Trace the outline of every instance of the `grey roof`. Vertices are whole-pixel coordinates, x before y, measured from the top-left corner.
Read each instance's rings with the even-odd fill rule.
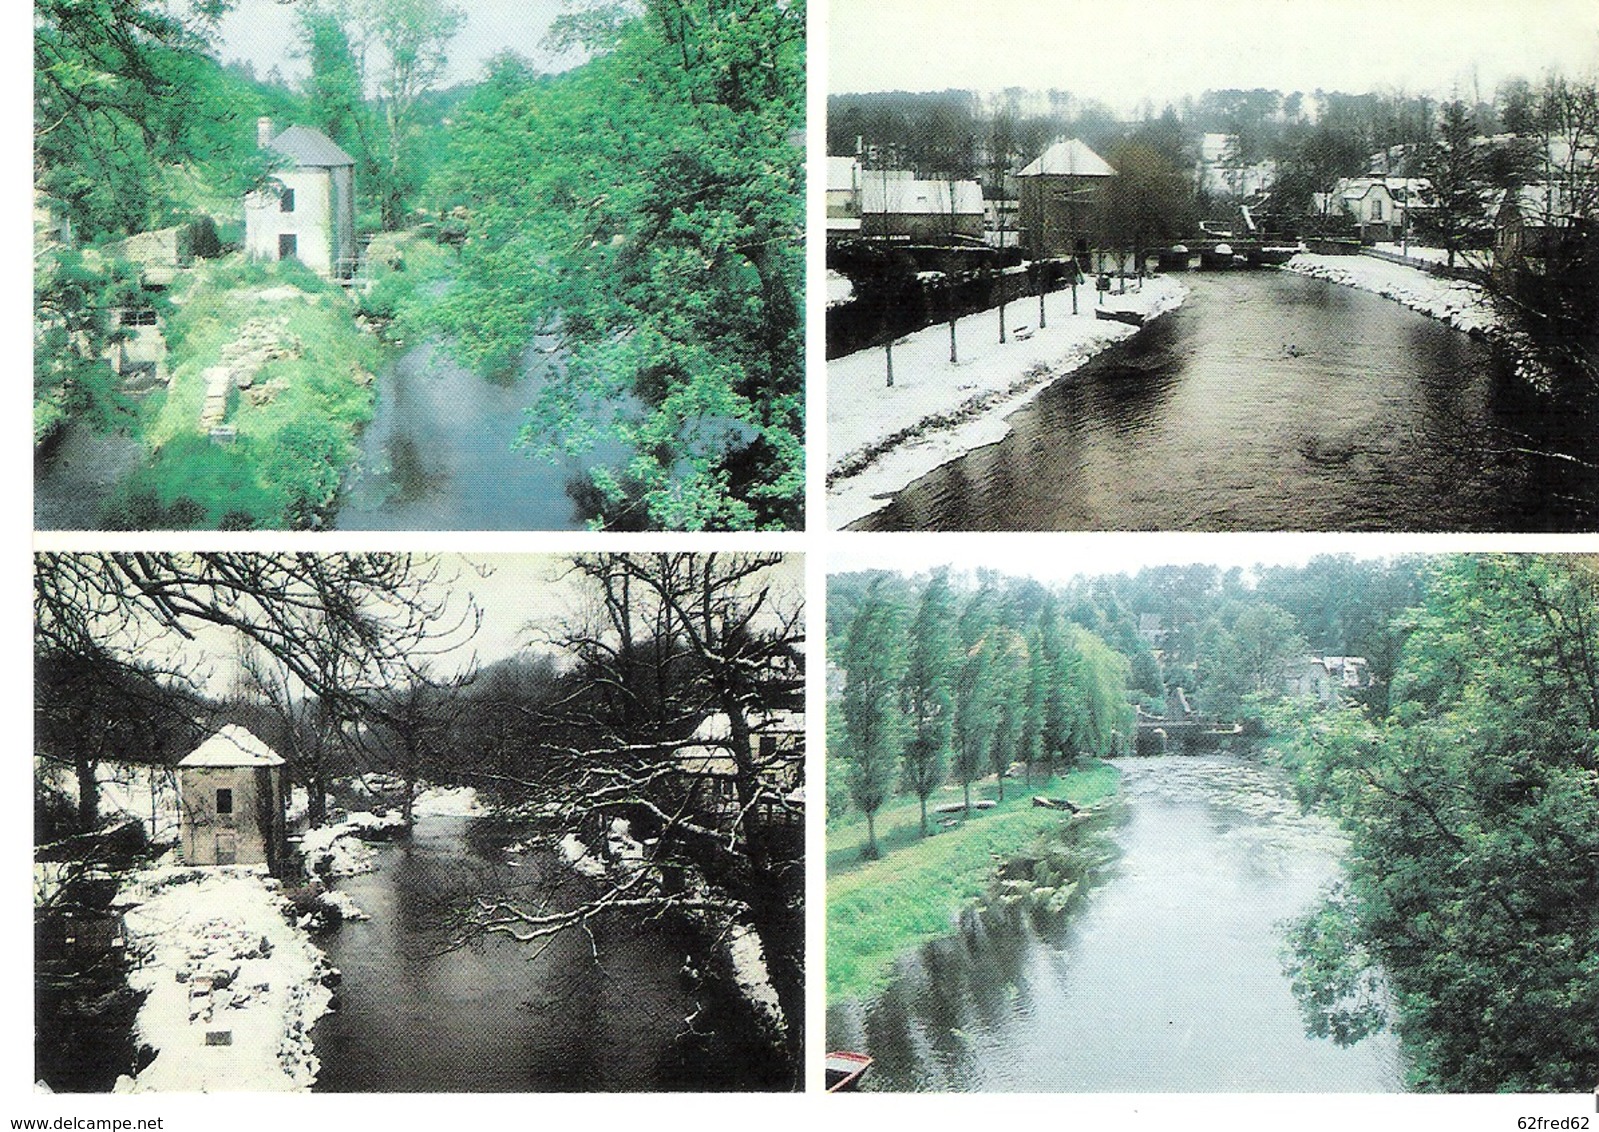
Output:
[[[241,767],[282,765],[287,761],[246,728],[231,724],[224,727],[178,763],[179,767]]]
[[[1040,156],[1021,171],[1017,176],[1066,175],[1088,177],[1107,177],[1116,175],[1116,171],[1109,164],[1082,141],[1076,138],[1057,142],[1047,148]]]
[[[271,141],[271,148],[293,159],[298,165],[320,167],[354,166],[354,159],[324,134],[316,129],[295,125],[285,130]]]

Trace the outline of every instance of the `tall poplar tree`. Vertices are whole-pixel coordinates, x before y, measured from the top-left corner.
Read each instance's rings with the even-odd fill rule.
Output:
[[[906,716],[912,731],[902,756],[903,780],[906,788],[917,795],[920,805],[921,834],[927,836],[927,798],[945,779],[952,736],[954,699],[952,669],[956,652],[952,597],[946,568],[936,570],[922,596],[911,631],[904,689]]]
[[[847,783],[852,801],[868,818],[868,842],[863,855],[875,859],[879,854],[875,836],[875,813],[888,798],[892,785],[901,732],[901,718],[897,707],[905,663],[901,607],[883,593],[882,578],[872,584],[850,625],[842,658],[847,680],[841,703],[851,747]]]

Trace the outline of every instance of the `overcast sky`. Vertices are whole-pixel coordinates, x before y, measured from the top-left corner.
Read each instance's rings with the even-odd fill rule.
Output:
[[[1521,549],[1532,551],[1591,550],[1591,539],[1551,536],[1510,539],[1500,536],[1381,534],[1374,535],[1287,533],[1269,535],[1157,533],[1074,533],[1066,535],[1032,534],[987,534],[980,536],[895,535],[859,538],[827,557],[829,574],[880,568],[913,575],[943,564],[965,572],[984,566],[1009,575],[1035,578],[1048,584],[1064,583],[1075,577],[1135,573],[1144,566],[1214,564],[1224,569],[1260,565],[1302,565],[1317,555],[1347,554],[1359,558],[1390,558],[1406,554]]]
[[[563,0],[455,0],[466,13],[466,23],[447,48],[448,68],[442,87],[479,79],[485,61],[506,49],[514,50],[547,71],[563,70],[582,60],[577,55],[557,56],[543,49],[542,43],[552,20],[566,8]],[[248,60],[262,78],[274,65],[294,84],[306,75],[305,61],[294,57],[298,34],[297,13],[299,5],[291,0],[238,0],[236,7],[220,21],[217,54],[221,61]]]
[[[1224,88],[1362,92],[1382,88],[1446,95],[1456,88],[1468,96],[1474,73],[1485,98],[1506,76],[1523,75],[1535,79],[1553,67],[1572,74],[1599,71],[1599,4],[1591,0],[988,0],[830,0],[828,89],[832,91],[1057,88],[1131,112],[1147,96],[1159,110],[1164,101]]]

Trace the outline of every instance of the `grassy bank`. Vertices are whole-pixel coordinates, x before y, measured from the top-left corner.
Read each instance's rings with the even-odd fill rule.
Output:
[[[940,829],[925,839],[919,836],[919,808],[916,798],[899,798],[878,812],[876,822],[882,859],[866,862],[860,852],[866,841],[866,820],[854,814],[829,826],[827,833],[827,993],[829,1001],[867,997],[886,983],[895,958],[908,949],[949,933],[954,914],[984,893],[998,858],[1008,859],[1029,849],[1042,832],[1060,826],[1062,813],[1030,805],[1033,794],[1067,797],[1080,804],[1091,804],[1115,794],[1120,772],[1108,763],[1092,763],[1045,784],[1007,783],[1006,800],[989,811],[975,811],[955,829]],[[941,789],[930,801],[930,806],[961,799],[960,788]],[[973,800],[996,797],[993,782],[973,789]]]
[[[184,279],[173,297],[176,310],[166,325],[171,379],[166,391],[149,396],[140,408],[140,426],[150,461],[124,483],[106,512],[105,525],[115,528],[303,528],[321,525],[355,449],[356,434],[373,413],[372,373],[381,360],[378,342],[355,323],[352,304],[340,289],[296,263],[252,264],[236,257],[199,268]],[[200,422],[211,369],[229,368],[223,423],[237,432],[232,443],[215,444]]]

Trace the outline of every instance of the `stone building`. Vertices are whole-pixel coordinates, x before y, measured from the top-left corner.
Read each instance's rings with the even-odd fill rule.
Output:
[[[296,258],[323,277],[345,279],[353,276],[357,262],[354,211],[354,159],[318,130],[294,125],[273,137],[271,119],[261,118],[258,123],[259,144],[287,162],[275,173],[271,188],[249,194],[245,200],[246,252],[249,257],[273,262]]]
[[[284,776],[286,761],[246,728],[228,724],[179,762],[182,850],[185,861],[197,865],[266,864],[273,873],[280,872],[284,859],[286,796]]]

